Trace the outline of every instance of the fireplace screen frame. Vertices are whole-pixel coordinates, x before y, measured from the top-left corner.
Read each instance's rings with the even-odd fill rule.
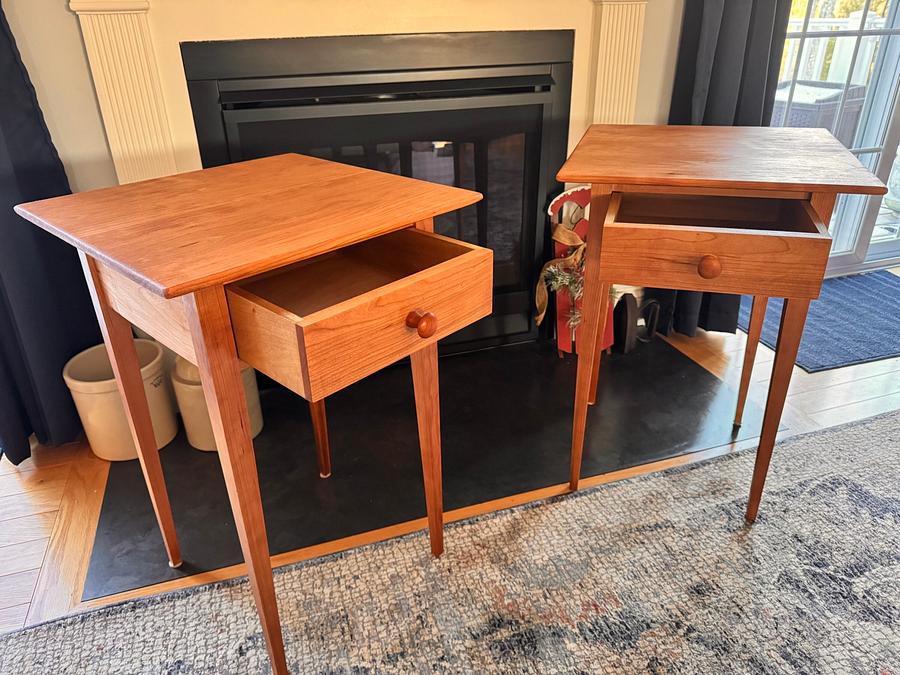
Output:
[[[493,314],[449,339],[441,351],[459,351],[533,340],[541,336],[533,318],[533,291],[538,271],[551,250],[545,206],[562,188],[554,176],[566,157],[570,103],[574,31],[554,30],[296,38],[182,43],[181,50],[203,167],[210,167],[241,160],[240,124],[257,121],[319,119],[339,116],[474,109],[488,107],[541,106],[540,146],[536,190],[533,236],[523,236],[522,264],[527,272],[526,284],[517,289],[495,289]],[[366,90],[399,92],[387,100],[357,96]],[[545,322],[543,335],[548,335],[553,322]]]

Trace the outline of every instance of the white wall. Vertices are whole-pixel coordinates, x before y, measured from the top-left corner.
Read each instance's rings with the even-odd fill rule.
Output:
[[[73,192],[112,185],[117,182],[88,66],[77,17],[69,10],[67,0],[5,0],[2,6],[33,84],[51,136],[63,163]]]
[[[237,0],[152,0],[149,17],[161,82],[174,144],[176,163],[180,171],[200,168],[200,163],[179,46],[179,42],[204,40],[455,31],[555,29],[575,29],[575,38],[571,109],[570,144],[577,142],[589,122],[588,83],[591,79],[591,24],[594,3],[590,0],[472,0],[314,0],[256,3]]]
[[[649,0],[647,6],[637,93],[635,123],[666,123],[670,104],[680,34],[684,0]]]
[[[591,42],[592,0],[441,0],[304,0],[300,2],[268,2],[262,12],[260,3],[241,0],[152,0],[149,19],[179,171],[201,167],[178,45],[179,41],[268,37],[406,32],[572,28],[576,30],[570,132],[571,148],[590,122]],[[3,6],[36,89],[48,126],[75,191],[116,183],[115,175],[107,146],[76,16],[68,9],[66,0],[6,0]],[[664,122],[668,112],[683,0],[649,0],[646,11],[635,121],[643,123]]]

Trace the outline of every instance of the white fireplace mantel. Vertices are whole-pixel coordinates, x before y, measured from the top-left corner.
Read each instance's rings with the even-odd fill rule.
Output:
[[[172,140],[147,18],[149,0],[71,0],[70,7],[78,16],[93,80],[112,157],[119,182],[124,183],[171,174],[177,171]]]
[[[181,0],[181,8],[170,0],[70,0],[69,8],[77,13],[108,141],[119,183],[126,183],[170,174],[198,167],[199,160],[182,73],[175,72],[180,64],[177,53],[179,39],[165,22],[176,23],[193,0]],[[421,22],[414,25],[408,14],[398,12],[395,33],[436,30],[497,30],[529,28],[573,28],[576,32],[576,68],[573,85],[571,146],[588,123],[631,123],[634,119],[646,0],[566,0],[547,10],[532,2],[532,14],[527,16],[520,3],[508,2],[510,11],[491,14],[467,11],[462,2],[455,5],[464,16],[428,16],[428,8],[422,10]],[[246,23],[246,17],[236,16],[232,23],[218,14],[203,30],[185,34],[188,39],[236,39]],[[285,5],[275,0],[253,3],[258,24],[269,3],[273,33],[265,37],[283,37]],[[259,24],[245,37],[259,37],[265,25]],[[167,13],[151,23],[149,14],[158,10]],[[373,32],[392,32],[383,23]],[[220,3],[218,9],[228,7],[231,3]]]
[[[592,55],[596,62],[593,94],[589,97],[593,105],[593,123],[624,124],[632,123],[634,119],[645,13],[646,0],[594,0],[594,26],[592,32]]]

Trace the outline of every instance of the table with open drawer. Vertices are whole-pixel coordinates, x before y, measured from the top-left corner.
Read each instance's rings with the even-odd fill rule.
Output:
[[[239,358],[310,401],[319,401],[354,382],[417,351],[489,314],[492,296],[492,254],[491,250],[416,229],[406,229],[377,237],[302,262],[229,285],[226,290]],[[426,314],[432,323],[419,329],[419,323]],[[413,326],[407,323],[410,313],[420,315]]]
[[[331,472],[324,398],[404,356],[410,358],[415,397],[431,549],[435,556],[443,551],[440,424],[436,341],[492,312],[492,251],[432,233],[434,216],[476,203],[479,193],[293,154],[288,154],[19,205],[18,214],[75,246],[79,251],[169,560],[175,568],[183,563],[132,337],[132,323],[198,366],[247,569],[274,673],[287,671],[254,455],[240,372],[242,360],[309,400],[322,476]]]
[[[595,402],[601,357],[598,339],[604,332],[611,284],[752,295],[753,300],[734,423],[740,425],[769,296],[785,298],[775,357],[746,514],[751,523],[756,517],[810,300],[819,296],[831,246],[828,227],[838,193],[885,194],[886,187],[825,129],[627,125],[595,125],[590,127],[557,176],[560,181],[590,183],[592,189],[584,270],[583,335],[588,346],[579,354],[570,460],[570,488],[578,489],[588,406]]]

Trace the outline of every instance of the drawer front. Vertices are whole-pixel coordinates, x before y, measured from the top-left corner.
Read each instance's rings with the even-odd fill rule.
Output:
[[[300,323],[301,357],[304,361],[304,376],[311,401],[323,398],[441,338],[454,332],[489,314],[492,306],[492,251],[474,247],[464,254],[306,317]],[[429,337],[421,338],[416,328],[407,326],[406,317],[413,311],[428,312],[436,317],[436,330]]]
[[[606,223],[603,230],[600,270],[602,280],[612,283],[703,291],[766,295],[776,297],[818,297],[832,240],[826,234],[796,233],[781,233],[770,231],[737,230],[727,231],[717,228],[674,225],[616,223]]]

